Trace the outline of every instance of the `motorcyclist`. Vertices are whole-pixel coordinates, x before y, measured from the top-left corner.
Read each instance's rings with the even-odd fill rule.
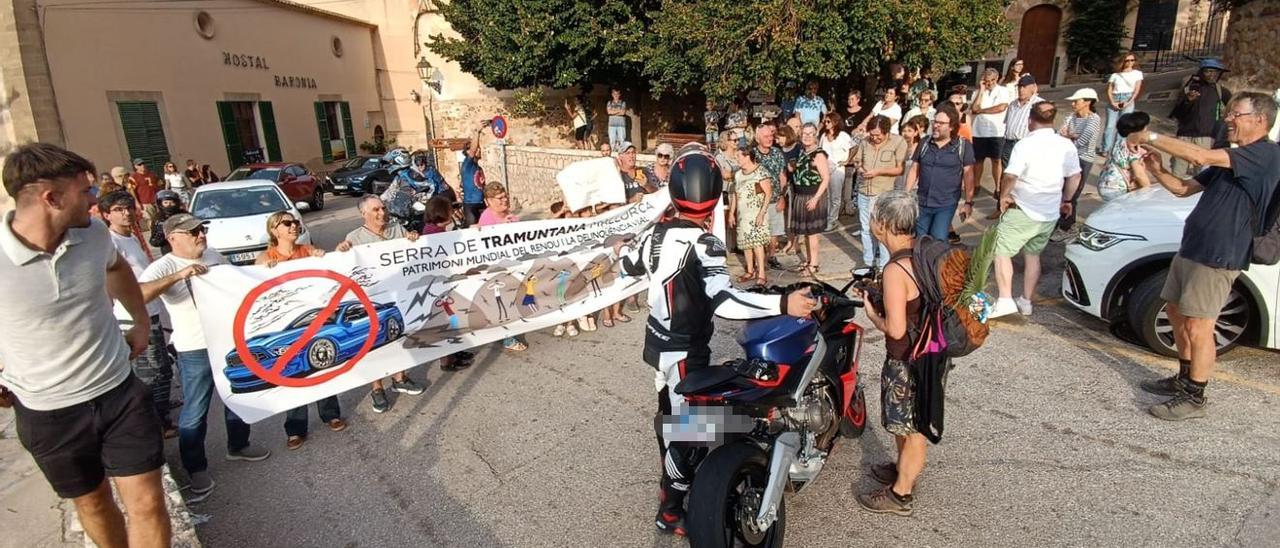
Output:
[[[385,205],[387,213],[400,219],[407,221],[413,216],[412,206],[417,190],[417,184],[413,179],[409,156],[402,150],[395,150],[388,154],[390,164],[388,171],[393,177],[388,187],[380,196]]]
[[[654,287],[648,292],[651,310],[646,327],[644,360],[655,369],[655,387],[658,392],[658,416],[654,422],[663,464],[659,509],[655,523],[660,531],[683,536],[684,499],[693,479],[694,471],[704,451],[685,442],[667,442],[662,434],[663,415],[678,416],[684,412],[685,399],[673,390],[690,370],[710,366],[710,341],[714,331],[713,316],[744,320],[787,314],[798,317],[807,316],[817,304],[805,288],[782,296],[746,292],[731,287],[726,261],[726,248],[722,241],[708,230],[724,186],[715,160],[702,146],[687,146],[673,163],[669,186],[675,217],[666,217],[631,243],[631,249],[621,258],[621,267],[628,276],[649,275],[652,285],[661,284],[661,291]]]
[[[411,168],[408,175],[419,192],[425,192],[428,199],[437,195],[446,195],[452,203],[457,197],[452,195],[452,189],[449,188],[440,172],[429,162],[429,158],[424,153],[413,156]]]
[[[171,251],[162,226],[164,220],[174,215],[187,212],[179,194],[171,190],[160,190],[156,195],[157,212],[149,238],[149,244],[153,247],[160,249],[163,255]]]

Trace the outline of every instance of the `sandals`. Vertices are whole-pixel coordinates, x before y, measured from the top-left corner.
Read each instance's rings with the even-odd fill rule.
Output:
[[[504,350],[512,352],[521,352],[527,350],[527,345],[521,341],[513,338],[503,344]]]
[[[760,278],[756,278],[757,285],[760,287],[766,287],[768,286],[768,282],[767,278],[763,277],[758,277]]]
[[[628,315],[624,313],[619,312],[619,313],[615,315],[615,321],[623,323],[628,323],[632,321],[632,318]]]
[[[609,318],[603,318],[600,323],[607,328],[611,328],[615,326],[613,319]]]
[[[753,272],[748,272],[741,275],[736,278],[737,283],[744,283],[754,278],[756,278],[756,274]]]

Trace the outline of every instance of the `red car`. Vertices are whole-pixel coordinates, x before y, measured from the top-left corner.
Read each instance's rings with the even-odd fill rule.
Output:
[[[300,164],[296,163],[273,162],[247,164],[238,168],[226,177],[225,181],[233,181],[249,179],[257,179],[275,182],[294,203],[307,203],[311,210],[322,210],[324,206],[324,190],[319,180]]]

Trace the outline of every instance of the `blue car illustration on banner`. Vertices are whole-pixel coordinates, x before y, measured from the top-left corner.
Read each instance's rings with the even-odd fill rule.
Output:
[[[370,331],[369,316],[364,305],[358,301],[347,301],[339,304],[308,344],[286,364],[280,374],[285,377],[301,377],[340,365],[355,355],[366,342]],[[322,309],[314,308],[301,314],[280,331],[260,334],[247,340],[245,345],[264,369],[275,369],[277,358],[299,339],[307,328],[317,317]],[[246,393],[272,388],[277,386],[260,378],[245,365],[235,349],[226,355],[224,373],[230,383],[232,393]],[[404,330],[404,321],[401,313],[393,303],[374,303],[379,327],[374,347],[380,347],[400,337]]]

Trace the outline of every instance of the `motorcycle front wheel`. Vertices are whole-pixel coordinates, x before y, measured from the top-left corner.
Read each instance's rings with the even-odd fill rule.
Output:
[[[759,532],[754,525],[754,518],[760,509],[768,479],[768,455],[757,447],[745,442],[723,445],[711,453],[700,465],[689,495],[687,516],[685,525],[692,546],[700,548],[729,548],[737,546],[758,547],[779,547],[783,545],[785,529],[785,500],[780,500],[777,518],[768,529]]]

